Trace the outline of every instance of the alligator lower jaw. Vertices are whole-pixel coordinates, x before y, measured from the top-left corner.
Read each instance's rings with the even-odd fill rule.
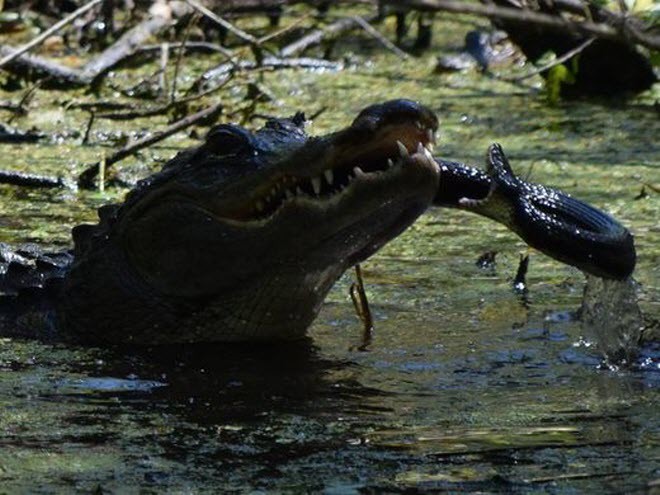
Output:
[[[415,151],[411,153],[403,143],[397,141],[398,156],[383,159],[383,163],[373,164],[367,167],[357,163],[353,165],[345,165],[325,170],[321,176],[304,179],[291,179],[292,185],[288,187],[282,187],[280,191],[273,191],[268,197],[255,203],[249,216],[234,218],[220,215],[216,217],[219,221],[235,226],[260,227],[277,218],[280,213],[293,206],[298,206],[322,210],[329,210],[354,193],[359,184],[396,181],[400,177],[418,170],[428,169],[434,173],[439,173],[439,168],[430,151],[432,147],[431,140],[425,143],[419,142]]]

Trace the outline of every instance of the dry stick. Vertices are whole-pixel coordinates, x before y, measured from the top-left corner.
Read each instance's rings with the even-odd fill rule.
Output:
[[[268,41],[270,41],[290,31],[310,18],[312,14],[305,14],[290,24],[269,34],[265,35],[257,40],[260,45]]]
[[[167,77],[167,67],[169,60],[169,56],[170,48],[168,42],[163,42],[161,45],[160,66],[159,81],[159,91],[160,95],[164,96],[168,93],[167,88],[168,84]]]
[[[369,34],[382,44],[386,48],[393,52],[394,54],[403,59],[409,59],[410,55],[405,52],[388,40],[379,32],[374,28],[360,16],[352,16],[358,24]]]
[[[181,63],[186,47],[192,26],[197,23],[199,17],[199,13],[195,12],[190,19],[186,27],[183,35],[183,39],[178,50],[175,65],[172,84],[170,95],[170,101],[173,102],[176,97],[176,93],[178,77]]]
[[[579,22],[567,20],[558,16],[527,10],[489,5],[484,5],[456,0],[400,0],[396,2],[389,0],[388,3],[396,3],[396,5],[423,10],[440,11],[463,14],[467,14],[541,26],[565,32],[574,32],[595,37],[628,42],[634,42],[649,48],[660,49],[660,36],[649,34],[645,34],[635,27],[629,19],[618,17],[620,21],[619,29],[615,28],[608,24],[588,21]]]
[[[127,112],[112,112],[97,114],[96,118],[115,120],[132,120],[139,118],[149,117],[164,114],[171,109],[207,96],[225,87],[233,78],[230,77],[222,83],[208,90],[185,97],[178,100],[171,101],[163,105],[156,107],[133,109]]]
[[[237,58],[244,52],[246,47],[242,47],[234,53],[229,52],[226,55],[227,58],[215,67],[208,70],[193,82],[187,91],[197,90],[209,80],[215,78],[216,74],[221,75],[227,74],[233,70],[238,71],[242,70],[246,64],[251,64],[250,62],[242,61]],[[257,40],[259,44],[264,43],[284,34],[292,29],[311,16],[305,15],[295,21],[291,24],[281,29],[262,37]],[[265,57],[261,62],[261,66],[266,65],[266,61],[270,57]],[[255,62],[250,67],[260,65]]]
[[[323,40],[337,35],[343,32],[354,28],[359,25],[358,21],[353,17],[341,19],[320,29],[316,29],[297,40],[282,48],[279,54],[282,57],[291,57],[300,53],[312,46],[320,44]],[[379,17],[376,13],[362,19],[367,23],[371,23]]]
[[[102,2],[104,0],[91,0],[90,2],[76,10],[29,42],[25,44],[0,60],[0,67],[2,67],[43,42],[47,38],[75,20],[77,18],[94,7]]]
[[[40,80],[31,85],[29,89],[25,93],[17,105],[19,111],[15,113],[7,119],[7,123],[11,124],[15,118],[19,115],[24,115],[28,113],[28,109],[27,108],[30,102],[43,82],[44,81]]]
[[[171,18],[165,15],[154,15],[130,29],[113,44],[95,58],[89,62],[81,69],[72,68],[36,56],[25,54],[11,60],[11,65],[18,69],[27,69],[51,77],[57,81],[64,82],[70,85],[85,86],[95,82],[101,76],[118,64],[135,53],[146,40],[158,34],[170,26]],[[8,47],[0,45],[0,55],[14,55],[14,50]]]
[[[212,118],[223,110],[223,104],[219,103],[210,107],[181,119],[161,131],[157,132],[152,135],[135,141],[127,145],[111,155],[105,158],[105,167],[106,171],[115,163],[126,157],[131,155],[140,150],[164,139],[177,132],[208,118]],[[78,187],[86,189],[93,188],[95,180],[99,172],[100,164],[97,162],[86,169],[78,176]]]
[[[263,59],[260,65],[256,62],[244,60],[233,65],[228,63],[223,63],[207,71],[203,74],[193,83],[192,88],[197,89],[214,80],[241,72],[304,68],[313,69],[341,70],[343,64],[338,62],[334,62],[323,59],[316,59],[307,57],[295,58],[281,58],[268,56]]]
[[[115,43],[105,50],[97,57],[91,61],[82,68],[82,73],[84,77],[92,81],[96,79],[116,65],[137,51],[142,44],[148,39],[158,34],[170,26],[172,21],[171,17],[163,15],[155,15],[142,22],[132,28],[119,38]]]
[[[526,79],[530,78],[561,64],[570,59],[581,52],[595,41],[596,37],[591,37],[578,46],[549,63],[535,69],[521,76],[514,76],[510,77],[504,76],[499,76],[498,79],[509,82],[521,82]]]
[[[351,285],[349,292],[357,314],[363,325],[363,330],[362,343],[357,349],[361,351],[366,351],[372,342],[373,333],[374,329],[373,320],[366,294],[360,265],[358,263],[355,267],[356,282]]]
[[[90,113],[89,119],[81,144],[84,145],[88,143],[91,130],[95,120],[96,115],[93,109]]]
[[[210,19],[229,31],[241,39],[252,45],[258,45],[258,40],[248,33],[240,29],[231,23],[222,18],[194,0],[185,0],[188,5]]]
[[[171,42],[170,47],[177,50],[181,49],[192,52],[195,51],[203,53],[220,53],[229,57],[233,56],[232,52],[217,44],[206,42],[192,42],[188,40],[187,42]],[[152,52],[160,52],[161,46],[160,44],[148,44],[140,47],[136,50],[135,54],[149,54]]]
[[[29,54],[24,54],[8,63],[9,68],[14,72],[19,73],[34,73],[42,75],[64,83],[68,86],[74,85],[79,86],[84,86],[89,84],[91,80],[84,77],[80,70],[63,65],[53,61],[48,60],[38,56]],[[14,54],[14,50],[7,46],[0,45],[0,55]]]

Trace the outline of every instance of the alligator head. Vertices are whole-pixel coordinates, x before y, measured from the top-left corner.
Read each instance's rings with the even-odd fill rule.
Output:
[[[370,256],[414,221],[430,204],[438,187],[439,169],[430,152],[438,122],[431,111],[411,101],[397,100],[366,108],[347,129],[322,137],[309,137],[304,130],[305,116],[270,120],[256,133],[234,125],[220,125],[211,130],[202,146],[180,153],[157,174],[142,182],[122,205],[101,208],[99,225],[74,228],[75,260],[65,280],[58,303],[58,313],[62,327],[79,338],[109,342],[164,343],[287,339],[301,337],[320,309],[321,303],[334,282],[346,269]]]

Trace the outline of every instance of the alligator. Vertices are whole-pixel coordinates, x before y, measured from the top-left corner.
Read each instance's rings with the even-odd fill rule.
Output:
[[[365,108],[347,128],[318,138],[306,134],[304,114],[270,119],[256,133],[231,123],[214,126],[200,146],[180,152],[159,172],[139,182],[122,203],[100,207],[98,224],[77,226],[72,231],[73,249],[58,253],[42,253],[37,249],[12,250],[0,245],[0,335],[95,344],[159,344],[300,339],[315,318],[328,291],[345,270],[366,259],[406,229],[431,205],[459,208],[484,215],[506,225],[533,246],[562,261],[606,278],[626,278],[635,266],[635,250],[631,233],[606,214],[557,190],[525,182],[515,176],[500,145],[489,147],[486,171],[432,156],[438,122],[432,110],[410,100],[394,100]]]

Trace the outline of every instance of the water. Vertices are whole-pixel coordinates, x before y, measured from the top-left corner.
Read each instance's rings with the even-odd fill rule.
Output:
[[[363,330],[348,296],[353,274],[346,275],[331,293],[306,342],[284,346],[212,346],[166,349],[96,349],[11,340],[0,340],[0,493],[184,493],[255,492],[396,493],[422,491],[509,493],[654,493],[658,492],[660,349],[653,336],[653,322],[660,319],[660,202],[656,192],[634,201],[643,185],[660,183],[657,115],[650,94],[628,106],[609,107],[581,101],[549,108],[535,92],[472,75],[433,76],[433,55],[403,63],[366,38],[358,45],[338,45],[345,55],[352,50],[365,66],[339,74],[286,72],[264,75],[261,81],[276,98],[258,109],[263,114],[287,115],[301,109],[311,114],[327,106],[310,130],[319,134],[347,124],[363,106],[390,98],[415,97],[433,108],[441,118],[440,155],[480,165],[488,143],[501,141],[517,174],[560,188],[613,214],[634,231],[638,254],[638,302],[647,328],[633,368],[618,371],[601,367],[602,355],[577,319],[585,282],[583,274],[531,251],[525,300],[510,288],[524,244],[498,224],[461,212],[431,209],[415,225],[361,267],[376,328],[368,352],[359,352]],[[90,146],[82,147],[75,136],[87,121],[86,113],[53,108],[52,101],[86,99],[84,94],[38,92],[31,115],[15,124],[28,129],[35,118],[44,131],[57,130],[60,139],[34,146],[4,146],[2,167],[71,175],[106,151],[108,135],[129,135],[165,125],[165,118],[129,123],[98,122]],[[0,185],[0,242],[35,242],[60,247],[68,244],[70,226],[93,219],[95,207],[118,198],[126,191],[109,188],[104,192],[30,191]],[[122,178],[133,179],[193,140],[180,135],[123,164]],[[461,42],[466,27],[460,23],[443,25],[443,47]],[[495,265],[484,270],[474,263],[486,251],[498,251]],[[129,87],[142,73],[122,70],[114,80]],[[238,86],[223,102],[240,106],[243,93]],[[198,75],[204,62],[188,59],[189,78]],[[625,326],[633,343],[636,323]]]
[[[587,275],[580,315],[583,328],[586,334],[593,337],[596,348],[603,354],[606,364],[614,367],[632,365],[635,361],[638,355],[644,331],[644,326],[641,311],[638,306],[636,284],[632,278],[621,281],[602,279],[591,275]]]

